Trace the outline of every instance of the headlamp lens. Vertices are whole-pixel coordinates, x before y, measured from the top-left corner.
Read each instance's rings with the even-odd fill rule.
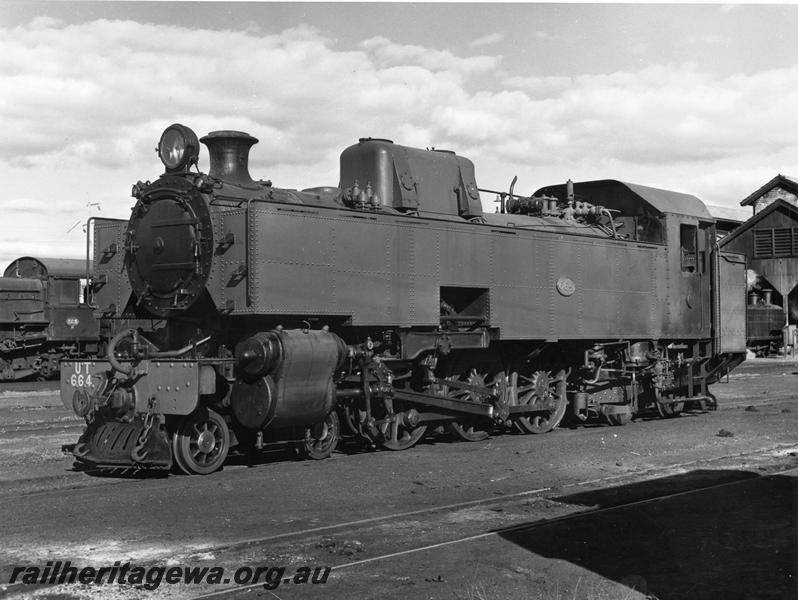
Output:
[[[180,124],[174,124],[165,130],[161,137],[158,147],[158,152],[160,159],[168,171],[181,170],[192,163],[196,163],[198,152],[198,142],[196,136],[192,130]]]
[[[167,168],[175,168],[179,166],[185,153],[185,140],[179,131],[171,129],[165,132],[161,141],[161,157],[164,164]]]

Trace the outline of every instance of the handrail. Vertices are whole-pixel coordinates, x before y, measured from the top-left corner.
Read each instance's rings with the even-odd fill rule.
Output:
[[[90,275],[90,242],[94,237],[91,235],[93,222],[97,217],[91,216],[86,223],[86,291],[84,301],[87,306],[93,309],[99,308],[93,302],[94,296],[92,283]]]

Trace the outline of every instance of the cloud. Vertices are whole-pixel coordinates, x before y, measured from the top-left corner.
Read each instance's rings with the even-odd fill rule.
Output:
[[[552,155],[563,149],[563,139],[572,153],[576,149],[586,155],[599,151],[631,165],[654,162],[669,164],[691,161],[708,161],[750,154],[761,154],[769,146],[796,147],[791,130],[798,125],[798,117],[788,108],[798,100],[798,67],[719,78],[689,65],[651,66],[634,73],[628,72],[578,76],[571,79],[531,78],[512,78],[508,83],[523,90],[548,91],[518,102],[514,108],[520,114],[535,115],[535,123],[527,122],[520,126],[540,142],[539,155]]]
[[[481,153],[492,153],[492,141],[501,139],[505,159],[518,162],[509,140],[532,152],[524,160],[549,160],[564,153],[607,156],[629,164],[715,160],[732,155],[761,152],[768,144],[793,146],[791,133],[798,123],[792,107],[798,97],[798,68],[718,78],[691,65],[653,65],[634,72],[539,77],[505,76],[498,87],[487,83],[501,66],[501,56],[459,56],[451,51],[398,43],[380,35],[363,41],[351,50],[337,50],[335,41],[304,25],[273,34],[260,34],[256,27],[240,31],[213,31],[127,21],[99,21],[67,26],[43,17],[23,27],[0,31],[0,69],[2,73],[0,161],[21,169],[91,165],[114,170],[142,162],[164,125],[183,120],[201,133],[218,128],[242,129],[258,136],[262,143],[253,150],[253,168],[315,169],[360,135],[394,136],[409,131],[411,139],[396,139],[406,144],[482,147]],[[489,34],[472,43],[476,45],[499,42],[501,34]]]
[[[417,65],[433,72],[447,71],[453,73],[458,73],[466,76],[490,71],[498,66],[500,58],[496,56],[478,56],[461,58],[446,50],[437,50],[418,45],[400,44],[379,36],[364,41],[359,45],[374,59],[376,68],[400,65]]]
[[[694,193],[716,205],[735,195],[738,200],[779,172],[794,172],[798,146],[792,133],[798,128],[798,66],[722,77],[691,64],[652,64],[636,70],[539,76],[504,72],[501,54],[460,55],[454,50],[402,43],[381,35],[348,46],[304,25],[269,34],[252,25],[238,31],[189,28],[124,20],[99,20],[70,26],[42,17],[22,26],[0,29],[0,174],[6,185],[2,206],[18,217],[31,245],[80,252],[81,232],[66,233],[70,225],[91,215],[88,202],[101,202],[104,216],[128,216],[130,184],[159,176],[160,167],[153,149],[163,128],[174,122],[186,123],[200,135],[219,128],[247,131],[261,140],[252,150],[250,171],[254,178],[272,179],[276,185],[298,188],[338,184],[338,154],[361,136],[386,137],[406,145],[452,149],[474,160],[481,185],[503,189],[515,173],[532,189],[570,176],[579,179],[612,177]],[[471,48],[502,48],[502,34],[488,34],[470,43]],[[556,36],[542,31],[530,36],[554,44]],[[38,232],[48,223],[56,243]]]
[[[2,208],[5,215],[25,214],[26,215],[54,215],[70,212],[74,206],[67,206],[57,201],[43,199],[21,198],[10,198],[2,201]]]
[[[196,127],[245,129],[261,137],[261,150],[275,157],[272,164],[313,164],[328,154],[328,144],[341,138],[341,132],[359,132],[363,126],[379,128],[399,117],[421,118],[429,106],[460,96],[465,79],[496,69],[499,58],[486,56],[459,57],[449,51],[395,43],[379,36],[363,41],[355,51],[333,51],[334,42],[309,27],[301,26],[275,34],[260,35],[255,28],[235,32],[191,29],[137,22],[100,20],[67,27],[51,19],[36,19],[28,26],[0,31],[0,70],[4,75],[2,80],[0,160],[19,168],[43,168],[50,164],[101,165],[112,169],[125,167],[156,134],[144,125],[186,120]]]
[[[492,34],[487,34],[474,40],[469,43],[469,47],[476,48],[491,45],[497,44],[505,39],[505,35],[501,33],[490,33]]]

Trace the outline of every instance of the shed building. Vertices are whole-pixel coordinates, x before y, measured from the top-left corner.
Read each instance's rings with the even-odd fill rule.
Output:
[[[758,302],[765,301],[782,307],[784,314],[784,323],[798,324],[798,205],[783,197],[765,201],[766,205],[752,217],[719,242],[723,250],[742,253],[747,256],[749,269],[753,272],[749,282],[754,293],[760,292]]]

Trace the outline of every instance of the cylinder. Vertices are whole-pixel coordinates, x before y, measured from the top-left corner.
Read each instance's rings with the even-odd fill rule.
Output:
[[[274,415],[277,392],[274,380],[269,375],[257,379],[253,382],[248,383],[243,381],[236,382],[231,393],[231,406],[237,422],[243,426],[252,429],[261,429],[273,419]]]
[[[235,350],[236,366],[242,376],[249,378],[256,378],[271,372],[279,363],[282,357],[282,348],[277,331],[258,332],[237,345]]]
[[[231,407],[240,425],[253,429],[276,428],[312,425],[323,420],[333,408],[336,398],[333,377],[346,358],[347,346],[336,334],[322,330],[273,330],[256,334],[238,345],[236,349],[236,361],[239,377],[234,385],[231,397]]]

